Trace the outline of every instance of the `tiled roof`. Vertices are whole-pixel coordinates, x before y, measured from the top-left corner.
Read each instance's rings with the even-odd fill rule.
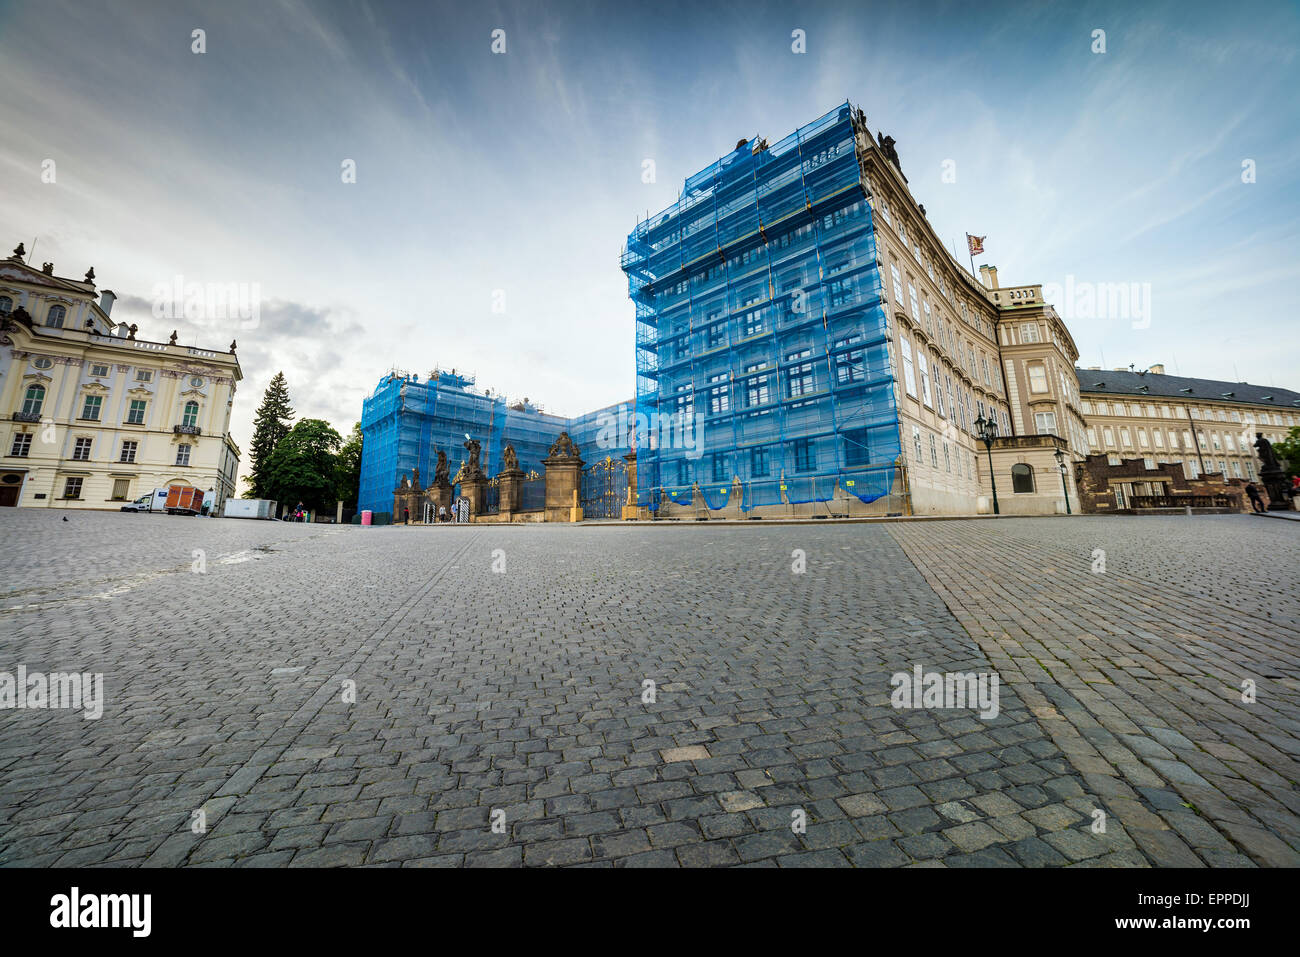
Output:
[[[1198,378],[1130,371],[1076,369],[1081,394],[1146,395],[1180,399],[1283,407],[1300,409],[1300,393],[1286,389],[1243,383],[1236,383]]]

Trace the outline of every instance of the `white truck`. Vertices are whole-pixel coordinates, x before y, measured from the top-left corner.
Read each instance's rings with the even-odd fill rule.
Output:
[[[224,511],[224,517],[231,518],[243,518],[268,520],[274,517],[277,504],[274,500],[230,498],[226,500]]]
[[[154,490],[121,507],[122,512],[165,512],[168,490],[164,488]]]

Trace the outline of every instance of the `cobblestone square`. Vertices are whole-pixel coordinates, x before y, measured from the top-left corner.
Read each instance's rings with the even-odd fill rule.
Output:
[[[1294,583],[1300,525],[1250,516],[1092,517],[866,523],[349,527],[120,514],[0,509],[0,673],[103,673],[103,717],[57,708],[0,709],[0,865],[89,866],[1293,866],[1300,864],[1300,597]],[[998,677],[997,716],[973,708],[893,707],[891,675],[922,670]]]

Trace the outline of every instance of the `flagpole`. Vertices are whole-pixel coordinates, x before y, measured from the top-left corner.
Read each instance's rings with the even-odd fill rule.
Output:
[[[973,263],[973,254],[970,234],[966,234],[968,249],[968,253],[970,257],[971,273],[973,279],[975,276],[975,271]]]

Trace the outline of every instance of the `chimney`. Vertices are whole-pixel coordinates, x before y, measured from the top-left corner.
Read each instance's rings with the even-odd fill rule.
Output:
[[[100,302],[101,308],[106,316],[111,315],[111,311],[116,298],[115,293],[110,290],[102,290]]]
[[[1149,373],[1161,375],[1165,374],[1165,366],[1162,364],[1156,364],[1151,366],[1148,370]]]
[[[997,268],[992,266],[985,265],[981,265],[979,269],[983,283],[990,290],[998,290]]]

